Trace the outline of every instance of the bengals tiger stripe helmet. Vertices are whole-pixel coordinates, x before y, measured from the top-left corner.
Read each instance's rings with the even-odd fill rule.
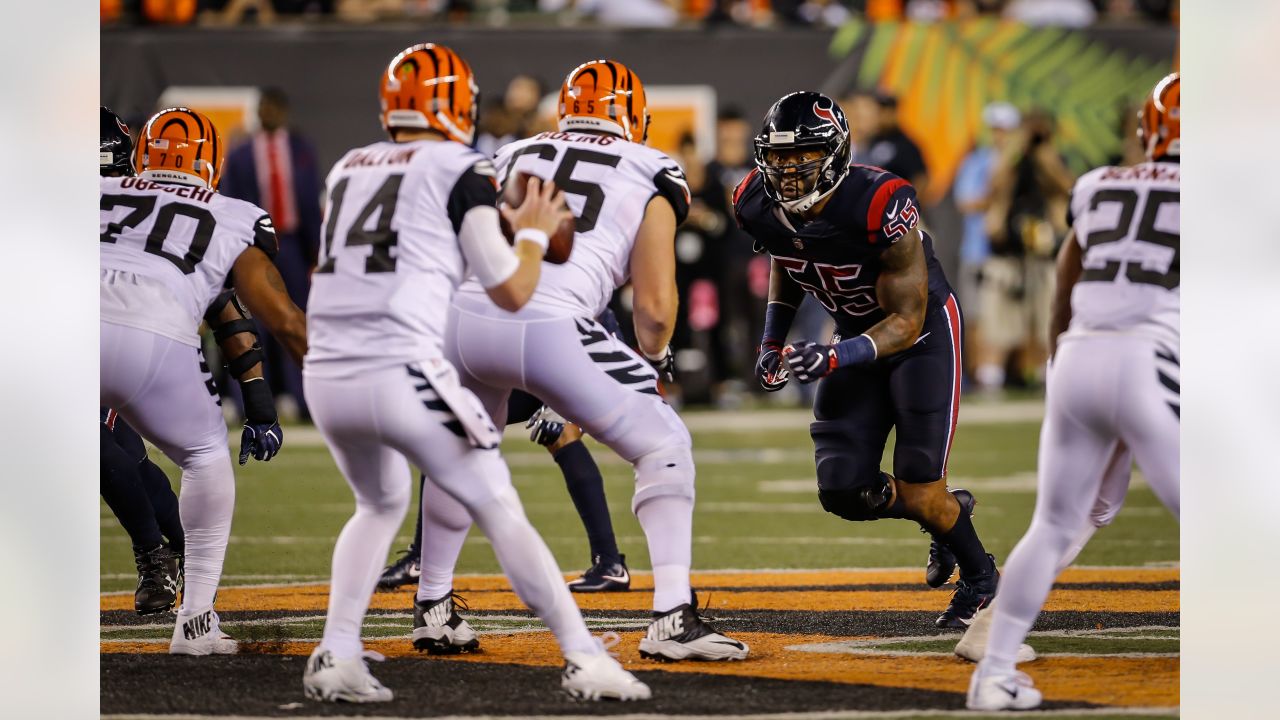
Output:
[[[161,111],[152,116],[142,128],[134,153],[134,167],[140,177],[154,180],[202,185],[216,191],[220,178],[225,150],[220,134],[210,119],[203,114],[185,107],[173,107]]]
[[[560,90],[558,108],[558,126],[560,130],[598,130],[621,136],[628,141],[644,143],[647,139],[650,116],[648,112],[644,87],[637,75],[620,62],[600,59],[582,64],[569,73]]]
[[[1165,157],[1180,157],[1180,75],[1176,72],[1166,76],[1158,82],[1139,114],[1138,136],[1148,159],[1155,160]]]
[[[406,128],[435,130],[456,141],[471,146],[475,136],[478,113],[478,88],[469,64],[453,50],[441,45],[426,43],[406,48],[391,60],[382,76],[380,85],[381,119],[384,129]]]

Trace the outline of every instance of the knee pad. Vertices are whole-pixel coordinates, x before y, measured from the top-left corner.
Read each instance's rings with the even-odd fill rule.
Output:
[[[680,444],[658,449],[640,457],[635,463],[636,488],[632,503],[633,514],[645,503],[657,497],[670,496],[685,498],[691,503],[694,498],[694,481],[695,473],[690,444]]]
[[[887,475],[879,473],[877,482],[859,487],[835,490],[819,488],[819,500],[824,510],[844,519],[854,521],[865,521],[881,519],[888,508],[892,497],[892,489]]]

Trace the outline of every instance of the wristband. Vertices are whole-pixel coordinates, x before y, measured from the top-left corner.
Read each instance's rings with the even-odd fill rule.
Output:
[[[873,340],[865,333],[854,338],[840,342],[834,346],[836,353],[837,362],[840,367],[867,364],[877,359],[877,349]]]
[[[515,233],[514,240],[514,245],[522,241],[529,241],[539,246],[545,254],[549,244],[549,236],[544,231],[534,228],[522,228]]]
[[[252,424],[273,424],[278,421],[272,393],[264,378],[253,378],[246,381],[239,381],[245,412],[246,420]]]
[[[640,352],[645,359],[652,363],[660,362],[665,359],[670,351],[670,346],[666,345],[656,356],[649,354],[641,349]]]
[[[797,312],[796,308],[778,301],[768,302],[765,315],[762,345],[776,344],[780,345],[785,344],[785,340]]]

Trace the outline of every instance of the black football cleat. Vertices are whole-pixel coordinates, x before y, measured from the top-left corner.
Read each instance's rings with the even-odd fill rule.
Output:
[[[420,554],[409,550],[402,551],[402,557],[385,568],[377,584],[377,591],[391,591],[407,585],[417,585],[421,574],[420,563]]]
[[[473,628],[456,612],[455,599],[466,609],[466,605],[459,596],[451,592],[440,599],[414,602],[414,618],[412,636],[414,649],[434,655],[448,655],[472,652],[479,648],[478,638]]]
[[[672,662],[686,660],[721,661],[742,660],[748,656],[749,648],[746,644],[721,633],[703,617],[692,604],[683,604],[665,613],[653,613],[653,619],[639,645],[640,657],[661,662]]]
[[[619,558],[617,562],[603,562],[600,556],[593,557],[593,566],[583,573],[581,577],[569,582],[568,586],[571,591],[580,593],[603,592],[624,592],[629,590],[631,578],[623,554]]]
[[[135,594],[135,609],[138,615],[149,615],[169,611],[174,607],[178,599],[181,572],[179,560],[166,546],[160,545],[149,551],[135,551],[135,562],[139,576],[138,585]]]
[[[963,629],[969,627],[979,609],[989,606],[996,595],[999,578],[993,555],[988,554],[990,565],[989,571],[976,577],[967,578],[962,574],[947,608],[935,621],[936,626],[940,628]]]
[[[925,577],[927,585],[935,589],[947,583],[953,575],[957,565],[956,558],[950,549],[944,544],[938,541],[936,537],[931,541]],[[972,518],[976,505],[976,500],[970,491],[958,488],[950,491],[958,501],[962,512],[967,512]]]

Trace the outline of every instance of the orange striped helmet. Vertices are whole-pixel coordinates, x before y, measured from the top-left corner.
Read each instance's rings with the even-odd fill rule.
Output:
[[[445,46],[426,43],[412,46],[402,51],[389,63],[380,83],[381,118],[384,129],[407,128],[436,130],[449,138],[468,145],[472,144],[475,134],[478,111],[478,87],[468,63],[458,54]]]
[[[1153,160],[1167,156],[1180,157],[1180,75],[1176,72],[1164,77],[1155,87],[1139,114],[1138,135],[1147,157]]]
[[[173,107],[161,111],[152,116],[142,128],[135,148],[134,166],[140,177],[157,180],[190,183],[193,178],[210,189],[216,189],[220,179],[225,150],[220,134],[210,119],[203,114],[185,107]]]
[[[629,141],[644,143],[647,139],[649,118],[644,87],[637,75],[620,62],[602,59],[584,63],[569,73],[561,87],[558,106],[559,130],[598,130],[619,135]]]

